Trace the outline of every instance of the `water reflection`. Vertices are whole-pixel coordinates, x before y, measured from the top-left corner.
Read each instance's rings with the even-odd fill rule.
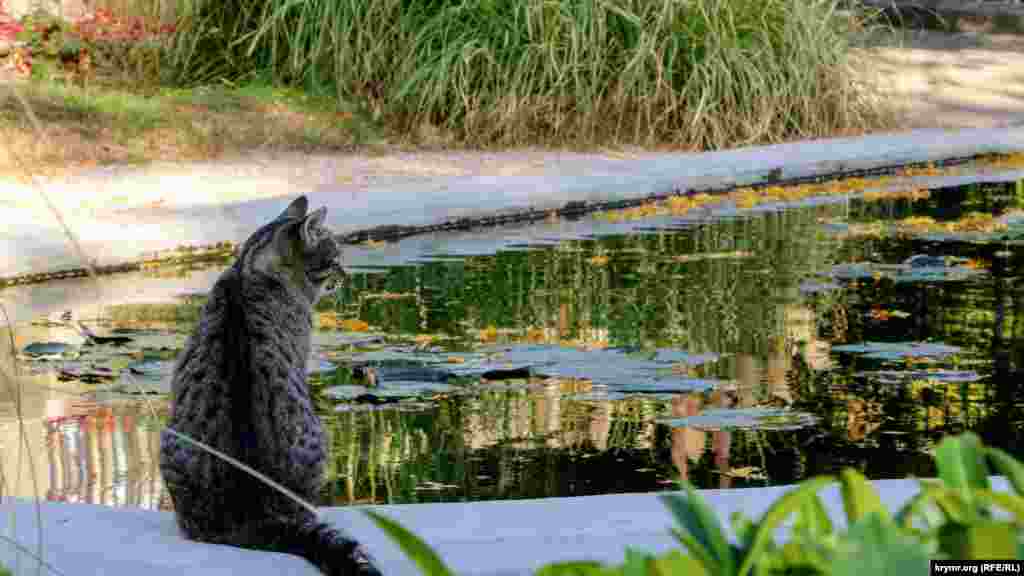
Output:
[[[45,495],[48,500],[102,504],[116,506],[134,506],[154,509],[167,507],[158,468],[159,432],[151,423],[140,405],[99,406],[93,403],[65,399],[58,410],[61,415],[48,418],[45,427],[49,474],[49,487]]]
[[[1000,214],[1019,206],[1018,194],[968,186],[922,199],[871,202],[849,199],[748,214],[723,209],[721,218],[614,224],[620,235],[587,238],[586,220],[559,227],[576,239],[555,243],[537,228],[515,231],[516,243],[492,230],[472,239],[415,240],[387,247],[393,265],[355,275],[341,291],[321,303],[314,365],[329,361],[341,369],[314,378],[315,398],[333,445],[323,503],[459,501],[665,490],[681,478],[708,489],[780,484],[854,465],[874,479],[932,474],[928,450],[941,435],[969,428],[1019,457],[1022,416],[1017,386],[1024,350],[1024,312],[1018,279],[1024,262],[1017,243],[877,232],[879,223],[903,222],[910,217],[953,220],[981,211]],[[0,456],[7,494],[150,508],[167,507],[156,464],[157,434],[167,402],[158,395],[143,403],[130,387],[57,380],[60,366],[123,372],[133,362],[171,357],[195,318],[197,300],[175,296],[207,289],[216,272],[106,279],[103,289],[115,304],[95,329],[129,334],[134,343],[120,349],[89,348],[65,330],[18,325],[15,347],[51,340],[72,343],[79,357],[27,362],[22,404],[28,448],[19,443],[14,400],[0,402]],[[29,299],[57,313],[60,287],[49,287],[49,296]],[[395,358],[417,364],[393,380]],[[378,388],[367,387],[365,366],[382,375]],[[945,274],[946,256],[969,272]],[[754,423],[724,415],[765,416]],[[541,249],[520,245],[544,237]],[[25,303],[24,286],[13,298]]]

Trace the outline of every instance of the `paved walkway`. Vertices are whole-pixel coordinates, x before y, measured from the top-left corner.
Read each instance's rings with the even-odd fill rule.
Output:
[[[897,39],[874,47],[867,54],[871,61],[869,81],[873,83],[903,111],[905,124],[909,127],[958,128],[1007,126],[1024,123],[1024,36],[1007,34],[996,35],[972,32],[948,33],[923,30],[904,30]]]

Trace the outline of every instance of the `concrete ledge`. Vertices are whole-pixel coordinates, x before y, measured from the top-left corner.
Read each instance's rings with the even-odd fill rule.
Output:
[[[457,574],[479,576],[526,575],[548,562],[585,559],[621,563],[627,546],[660,553],[676,546],[667,530],[674,522],[655,494],[624,494],[600,496],[532,500],[372,507],[407,526],[432,546]],[[137,509],[42,502],[43,558],[63,574],[190,576],[244,574],[248,576],[309,575],[319,574],[311,565],[296,557],[184,541],[177,533],[171,513]],[[362,514],[359,507],[323,509],[326,519],[345,527],[371,551],[385,575],[410,575],[418,573],[397,547]],[[772,502],[793,486],[767,488],[701,491],[726,526],[732,512],[742,509],[749,517],[758,518]],[[5,530],[3,535],[34,551],[38,545],[36,516],[33,504],[26,501],[6,501],[0,510],[6,520],[15,513],[14,531]],[[874,481],[885,505],[894,511],[918,491],[916,479]],[[7,543],[0,541],[0,561],[22,575],[36,574],[36,562]],[[835,519],[844,517],[837,487],[831,487],[818,493]],[[994,489],[1008,491],[1007,481],[993,477]]]

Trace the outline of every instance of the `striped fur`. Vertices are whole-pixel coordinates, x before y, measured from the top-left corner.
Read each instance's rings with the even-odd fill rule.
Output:
[[[195,329],[176,364],[172,382],[172,404],[169,427],[243,461],[312,503],[318,500],[327,448],[321,422],[314,412],[306,382],[306,362],[310,352],[313,307],[330,273],[339,268],[340,247],[322,225],[325,208],[307,214],[308,201],[301,196],[276,219],[255,232],[244,244],[235,263],[222,274],[215,283]],[[161,436],[160,468],[175,507],[177,521],[184,535],[193,540],[292,553],[306,557],[328,575],[376,573],[370,564],[360,561],[356,542],[317,520],[311,513],[245,472],[165,432]]]

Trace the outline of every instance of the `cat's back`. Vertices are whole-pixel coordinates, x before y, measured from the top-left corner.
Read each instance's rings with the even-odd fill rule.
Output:
[[[174,368],[171,381],[171,410],[168,425],[176,431],[198,441],[223,451],[231,451],[233,427],[231,411],[231,377],[239,377],[238,352],[231,343],[242,336],[231,333],[239,328],[231,324],[237,321],[231,313],[230,295],[227,285],[236,279],[234,268],[229,268],[219,277],[201,311],[195,328],[187,340]],[[176,470],[186,474],[197,466],[201,454],[200,450],[165,431],[161,437],[162,467],[169,469],[164,473],[172,473]],[[227,364],[234,359],[234,366]]]

